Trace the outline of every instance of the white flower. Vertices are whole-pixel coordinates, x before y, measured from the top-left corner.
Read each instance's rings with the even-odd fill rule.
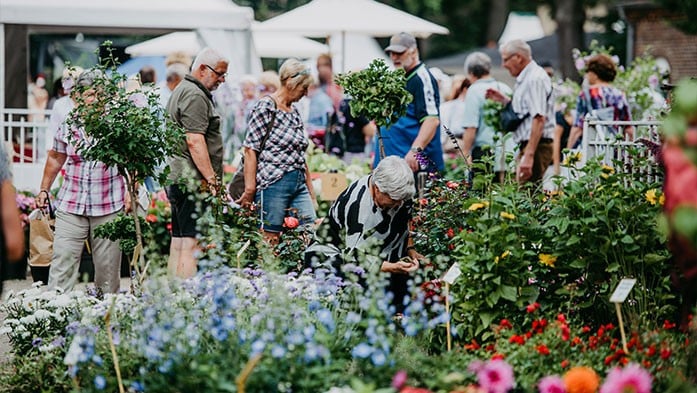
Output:
[[[55,315],[53,313],[43,309],[39,309],[41,310],[37,310],[34,314],[34,317],[38,320],[47,319],[51,318]]]
[[[148,104],[148,100],[146,95],[140,92],[138,92],[131,94],[128,98],[128,100],[132,102],[135,106],[139,108],[143,108],[147,106]]]

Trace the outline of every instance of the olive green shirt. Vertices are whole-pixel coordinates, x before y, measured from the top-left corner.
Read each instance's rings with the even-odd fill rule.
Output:
[[[184,129],[188,133],[195,133],[204,134],[206,144],[212,167],[218,177],[222,179],[223,169],[223,144],[220,126],[220,118],[214,107],[210,91],[197,80],[190,75],[186,75],[184,80],[175,88],[168,103],[167,110],[171,119]],[[175,183],[185,176],[193,172],[199,181],[204,178],[195,165],[185,141],[181,149],[181,154],[170,158],[170,171],[169,179]]]

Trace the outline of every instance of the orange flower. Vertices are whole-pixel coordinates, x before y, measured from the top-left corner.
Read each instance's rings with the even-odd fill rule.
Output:
[[[146,216],[146,221],[150,223],[154,223],[157,222],[158,219],[156,215],[151,213]]]
[[[563,378],[567,393],[595,393],[599,386],[599,378],[595,371],[588,367],[574,367],[565,374]]]

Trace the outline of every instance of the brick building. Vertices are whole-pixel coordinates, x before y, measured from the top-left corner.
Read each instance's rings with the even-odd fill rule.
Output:
[[[665,60],[669,66],[671,81],[675,82],[686,77],[697,77],[697,35],[689,35],[674,27],[671,22],[687,16],[662,8],[650,1],[619,1],[618,6],[625,13],[627,22],[630,24],[628,32],[628,48],[635,57],[647,52],[660,61]]]

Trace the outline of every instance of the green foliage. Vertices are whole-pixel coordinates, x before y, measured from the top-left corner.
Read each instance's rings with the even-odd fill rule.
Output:
[[[346,94],[352,97],[350,105],[352,115],[357,117],[362,116],[375,121],[379,128],[397,121],[406,111],[406,106],[413,98],[405,88],[406,83],[404,70],[401,68],[391,71],[382,59],[375,59],[366,69],[336,76],[336,82],[343,87]]]
[[[157,176],[162,185],[166,179],[166,173],[156,173],[156,168],[164,163],[165,159],[177,152],[184,140],[184,131],[170,120],[165,111],[159,104],[159,96],[155,90],[139,88],[132,90],[125,88],[129,84],[128,77],[116,71],[116,62],[112,54],[111,42],[102,43],[110,57],[100,59],[100,64],[93,69],[100,73],[91,86],[75,86],[76,104],[69,118],[69,124],[84,130],[86,138],[77,141],[79,153],[88,160],[101,162],[108,166],[116,166],[121,174],[131,182],[142,183],[147,176]]]
[[[113,241],[119,241],[119,246],[122,251],[127,254],[131,254],[136,246],[135,233],[136,235],[135,224],[132,216],[120,212],[115,219],[107,223],[101,224],[95,228],[95,236]],[[139,217],[140,223],[144,237],[149,231],[149,226],[143,218]]]
[[[697,35],[697,26],[694,22],[694,16],[697,15],[697,0],[657,0],[658,3],[668,10],[674,11],[671,15],[673,17],[669,22],[688,35]]]

